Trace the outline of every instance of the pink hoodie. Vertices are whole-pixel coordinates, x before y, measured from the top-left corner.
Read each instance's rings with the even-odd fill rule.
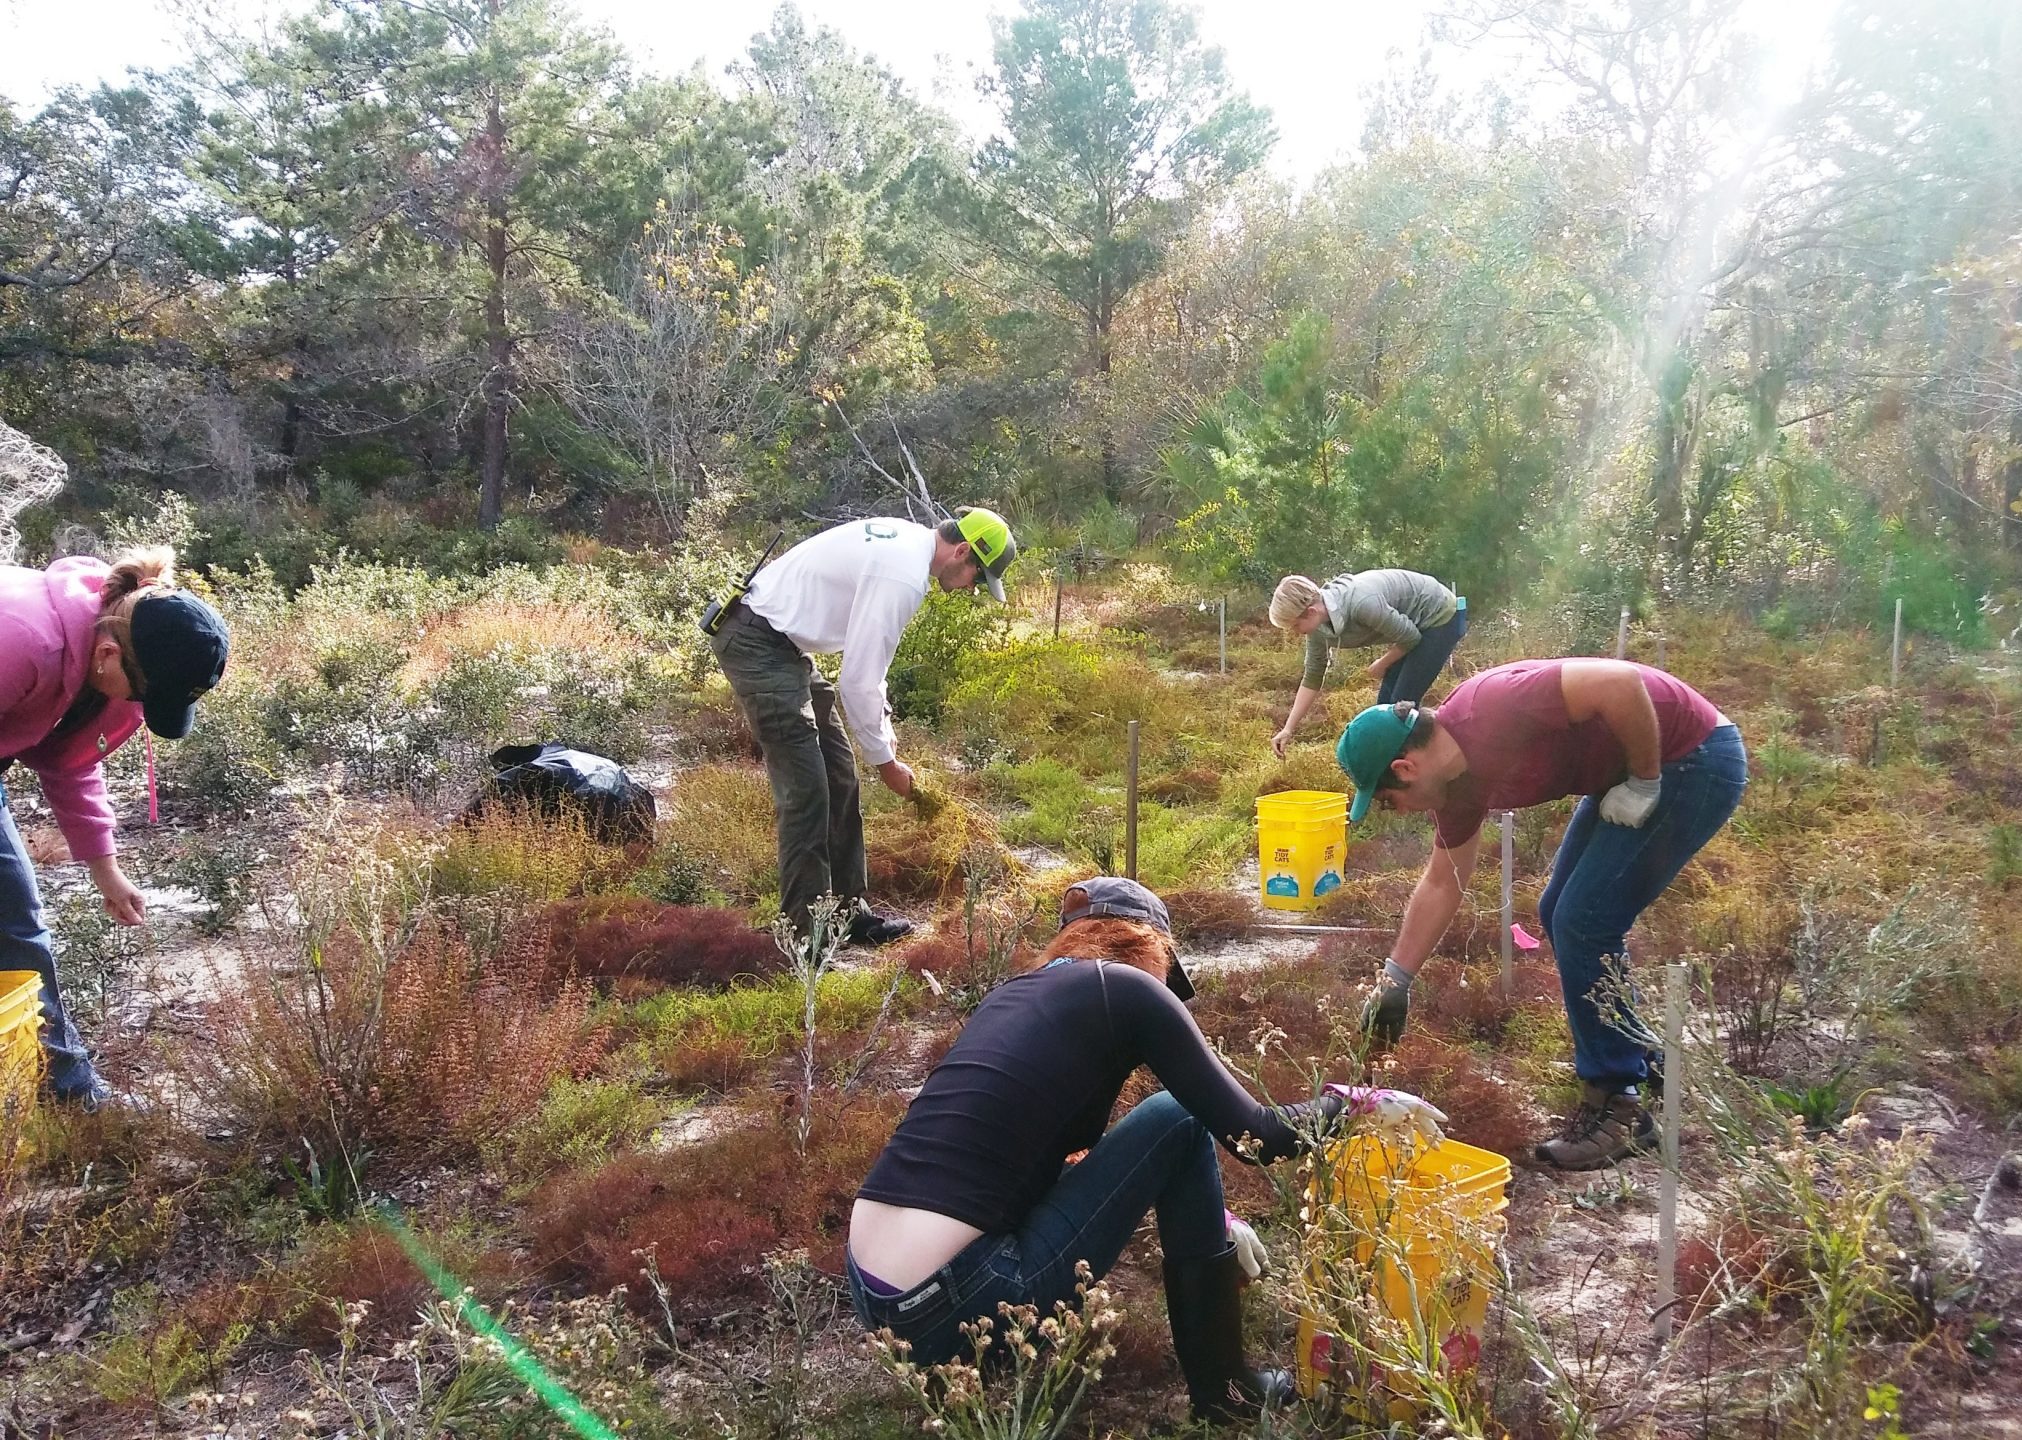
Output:
[[[99,762],[134,734],[143,723],[142,706],[132,701],[107,701],[91,722],[58,739],[50,735],[84,689],[107,564],[90,557],[67,557],[42,570],[0,565],[0,759],[15,758],[36,772],[74,858],[84,862],[114,853],[115,822]]]

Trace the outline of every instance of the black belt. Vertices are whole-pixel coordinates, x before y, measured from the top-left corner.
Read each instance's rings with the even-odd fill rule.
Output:
[[[751,609],[741,596],[731,607],[721,627],[726,630],[733,626],[743,625],[762,629],[788,644],[794,643],[782,631]]]

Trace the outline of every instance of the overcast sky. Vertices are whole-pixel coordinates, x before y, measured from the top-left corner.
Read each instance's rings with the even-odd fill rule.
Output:
[[[1443,0],[1194,0],[1206,39],[1224,49],[1235,83],[1272,111],[1281,138],[1272,165],[1282,175],[1303,181],[1357,142],[1366,93],[1382,74],[1392,52],[1415,58],[1429,17]],[[182,57],[178,21],[157,0],[0,0],[0,96],[33,108],[55,87],[118,79],[131,67],[165,67]],[[952,113],[972,134],[987,128],[991,116],[976,98],[974,78],[990,64],[989,15],[1015,8],[1006,0],[800,0],[810,25],[826,24],[895,70],[920,95]],[[665,72],[682,71],[700,59],[716,77],[769,22],[777,0],[575,0],[579,13],[608,29],[646,67]],[[1827,0],[1776,0],[1752,8],[1786,50],[1785,69],[1793,69],[1812,48]],[[1449,56],[1442,60],[1442,82],[1470,88],[1493,68],[1489,56],[1468,63]],[[276,0],[204,0],[254,15]]]
[[[1203,0],[1197,6],[1206,38],[1224,48],[1236,83],[1272,110],[1281,138],[1274,164],[1281,174],[1304,179],[1354,142],[1360,130],[1360,94],[1383,70],[1387,50],[1415,51],[1432,0]],[[170,66],[183,54],[175,18],[155,0],[0,0],[0,93],[19,106],[35,106],[57,86],[117,79],[130,67]],[[802,0],[799,7],[811,24],[826,24],[895,70],[922,97],[940,104],[973,131],[988,125],[989,113],[976,99],[975,78],[990,62],[989,14],[1014,8],[999,0]],[[664,72],[681,71],[700,60],[717,76],[770,21],[777,0],[713,0],[703,3],[657,0],[575,0],[579,14],[609,29],[643,65]],[[242,0],[245,13],[257,13],[259,0]]]

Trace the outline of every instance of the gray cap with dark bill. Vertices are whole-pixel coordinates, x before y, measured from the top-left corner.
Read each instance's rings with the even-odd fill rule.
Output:
[[[1152,926],[1170,939],[1172,933],[1168,909],[1155,894],[1138,882],[1123,877],[1097,876],[1077,883],[1064,892],[1060,917],[1061,928],[1083,919],[1102,917],[1121,918]],[[1176,948],[1168,947],[1172,950],[1167,986],[1183,1001],[1192,999],[1196,992],[1177,956]]]

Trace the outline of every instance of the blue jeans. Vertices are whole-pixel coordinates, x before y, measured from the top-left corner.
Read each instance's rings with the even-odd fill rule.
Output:
[[[1605,1008],[1594,992],[1613,969],[1626,987],[1626,967],[1609,963],[1626,955],[1626,936],[1635,921],[1737,809],[1747,782],[1747,758],[1738,730],[1730,724],[1717,727],[1697,749],[1662,769],[1662,790],[1656,806],[1641,828],[1628,828],[1601,820],[1597,798],[1588,795],[1579,802],[1554,859],[1551,877],[1539,903],[1539,918],[1554,947],[1573,1039],[1576,1071],[1581,1080],[1619,1090],[1649,1078],[1648,1053],[1655,1039],[1628,1006],[1634,996],[1620,993]]]
[[[1382,706],[1399,701],[1422,701],[1426,692],[1433,684],[1467,630],[1467,609],[1463,598],[1452,618],[1442,624],[1422,630],[1418,644],[1386,671],[1379,688],[1377,703]]]
[[[35,971],[40,977],[44,1027],[42,1035],[47,1087],[61,1100],[90,1099],[103,1088],[87,1052],[63,1006],[57,980],[52,937],[46,928],[34,870],[7,803],[4,784],[0,784],[0,970]]]
[[[1075,1302],[1076,1262],[1086,1259],[1097,1279],[1109,1272],[1147,1211],[1156,1208],[1161,1245],[1170,1260],[1206,1259],[1228,1248],[1219,1160],[1212,1134],[1167,1092],[1160,1092],[1132,1108],[1078,1163],[1070,1167],[1015,1231],[980,1236],[932,1276],[899,1295],[879,1295],[867,1288],[852,1256],[846,1260],[847,1282],[857,1316],[868,1332],[888,1328],[912,1345],[911,1360],[927,1366],[971,1353],[959,1325],[985,1316],[996,1317],[999,1302],[1037,1306],[1043,1318],[1059,1301]]]

